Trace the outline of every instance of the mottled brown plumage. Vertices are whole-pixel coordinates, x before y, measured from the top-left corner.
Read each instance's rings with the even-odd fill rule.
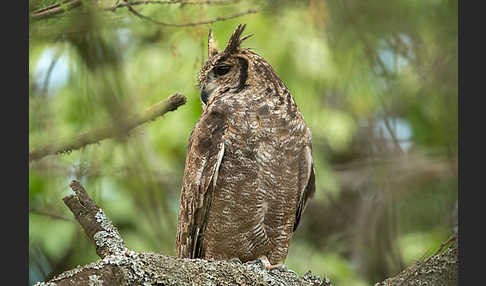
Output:
[[[239,258],[243,263],[266,255],[271,264],[283,263],[287,255],[290,240],[308,201],[315,191],[314,169],[311,152],[311,134],[291,94],[268,63],[252,51],[240,47],[242,41],[249,36],[240,37],[246,25],[240,25],[232,35],[224,51],[217,51],[211,31],[208,40],[208,59],[199,74],[203,112],[189,139],[181,196],[176,244],[178,258],[230,259]]]

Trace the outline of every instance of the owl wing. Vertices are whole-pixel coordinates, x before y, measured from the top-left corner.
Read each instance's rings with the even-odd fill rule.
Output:
[[[183,180],[179,213],[179,219],[176,243],[178,257],[183,258],[197,258],[201,257],[202,246],[208,211],[210,207],[212,192],[216,183],[219,169],[224,153],[224,144],[222,139],[224,131],[224,120],[213,113],[208,113],[203,115],[191,134],[187,150],[186,162]]]
[[[294,233],[297,228],[299,224],[301,216],[305,209],[307,205],[308,200],[314,196],[315,190],[315,175],[313,159],[312,160],[311,145],[305,147],[303,151],[302,156],[300,167],[300,176],[302,184],[301,185],[300,198],[298,202],[296,214],[296,218],[293,229]]]

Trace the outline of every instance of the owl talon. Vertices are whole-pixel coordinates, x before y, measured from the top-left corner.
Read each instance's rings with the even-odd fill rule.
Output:
[[[268,271],[276,270],[284,272],[288,270],[287,266],[283,264],[277,264],[273,265],[271,264],[266,256],[262,256],[254,260],[246,262],[246,264],[258,264],[260,265],[262,269],[264,269]]]
[[[244,262],[246,263],[244,264],[251,265],[256,265],[261,266],[259,267],[263,270],[266,269],[266,266],[264,262],[259,258],[256,259],[251,261]]]

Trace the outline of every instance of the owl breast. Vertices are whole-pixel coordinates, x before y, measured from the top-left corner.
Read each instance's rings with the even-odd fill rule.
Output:
[[[225,115],[226,130],[223,136],[224,152],[212,196],[202,248],[202,257],[208,259],[229,259],[237,257],[244,262],[266,255],[273,265],[285,260],[294,226],[302,182],[301,174],[302,166],[302,151],[308,143],[305,136],[306,128],[293,100],[288,102],[281,100],[270,100],[266,97],[243,93],[237,95],[223,97],[215,103]],[[293,109],[297,114],[288,114],[289,108]],[[293,107],[288,107],[287,104],[293,104]]]

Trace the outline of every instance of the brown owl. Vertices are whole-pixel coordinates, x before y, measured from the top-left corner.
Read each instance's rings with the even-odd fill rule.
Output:
[[[315,193],[315,180],[311,141],[311,134],[291,94],[270,65],[260,56],[248,49],[239,47],[248,36],[240,38],[246,25],[239,25],[230,38],[224,51],[218,51],[211,31],[208,40],[208,57],[199,74],[203,112],[190,136],[187,151],[180,204],[176,245],[178,257],[226,260],[239,258],[242,262],[261,261],[268,270],[284,262],[288,252],[289,243],[309,199]]]

